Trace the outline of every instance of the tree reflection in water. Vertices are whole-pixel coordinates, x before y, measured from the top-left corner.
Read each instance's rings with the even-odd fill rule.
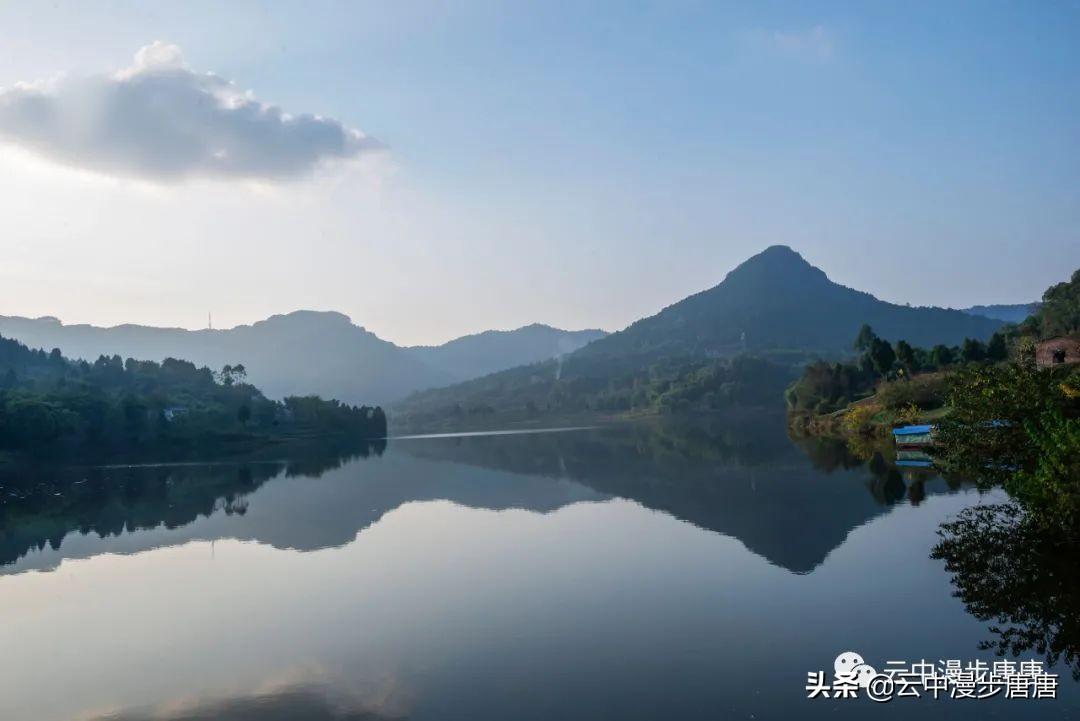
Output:
[[[945,473],[934,467],[929,456],[918,454],[926,463],[912,463],[910,458],[901,459],[893,446],[875,438],[854,437],[848,438],[821,436],[795,438],[791,440],[802,448],[816,468],[828,473],[864,468],[870,472],[865,484],[867,489],[879,504],[889,506],[899,503],[906,498],[912,505],[919,505],[927,495],[926,483],[940,477],[951,491],[957,491],[968,481],[954,474]],[[907,464],[901,465],[900,460],[909,460]]]
[[[1023,513],[1015,504],[973,506],[960,513],[957,520],[943,525],[939,531],[941,538],[930,556],[944,561],[956,590],[954,595],[963,601],[969,613],[981,621],[990,623],[992,638],[982,643],[982,648],[996,651],[997,655],[1015,657],[1033,651],[1043,656],[1050,666],[1060,662],[1069,667],[1074,678],[1080,680],[1080,568],[1076,546],[1047,540],[1024,522]]]

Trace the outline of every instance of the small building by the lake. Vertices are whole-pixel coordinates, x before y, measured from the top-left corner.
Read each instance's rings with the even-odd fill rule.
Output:
[[[1074,337],[1058,337],[1038,343],[1036,347],[1036,363],[1038,367],[1042,368],[1068,364],[1080,363],[1080,338]]]

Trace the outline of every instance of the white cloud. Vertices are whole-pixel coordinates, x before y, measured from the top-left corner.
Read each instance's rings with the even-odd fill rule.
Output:
[[[117,176],[130,176],[168,182],[191,178],[224,178],[279,180],[305,175],[324,163],[351,159],[380,147],[377,141],[333,119],[307,114],[293,116],[238,89],[232,82],[212,73],[195,73],[185,63],[179,47],[157,41],[137,51],[133,65],[110,75],[75,78],[62,77],[48,82],[21,83],[0,92],[0,139],[64,164]]]
[[[807,30],[791,32],[775,32],[772,39],[777,48],[790,53],[818,59],[826,59],[832,56],[834,49],[834,42],[831,32],[823,25],[819,24]]]

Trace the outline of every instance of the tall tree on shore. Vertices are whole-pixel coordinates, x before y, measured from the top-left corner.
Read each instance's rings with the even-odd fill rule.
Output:
[[[896,355],[891,345],[888,341],[875,337],[872,341],[869,348],[868,355],[872,365],[876,373],[884,378],[891,370],[896,359]]]
[[[920,369],[920,365],[914,349],[906,340],[899,340],[895,348],[896,358],[904,367],[909,374],[918,372]]]
[[[854,341],[853,348],[858,351],[865,352],[869,350],[872,343],[877,337],[870,325],[864,323],[861,327]]]

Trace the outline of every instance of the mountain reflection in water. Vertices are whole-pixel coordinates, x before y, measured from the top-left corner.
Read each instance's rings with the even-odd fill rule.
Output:
[[[9,469],[0,479],[0,573],[52,568],[64,558],[88,557],[100,553],[128,553],[195,540],[235,538],[303,552],[343,545],[391,510],[413,501],[447,500],[468,507],[496,510],[518,508],[544,514],[574,503],[622,497],[711,531],[735,537],[756,554],[797,574],[812,571],[852,530],[906,497],[915,505],[928,493],[947,493],[960,487],[957,481],[945,481],[932,472],[902,472],[875,452],[868,463],[856,457],[842,440],[818,438],[792,443],[775,414],[756,414],[731,422],[645,422],[556,433],[548,432],[419,437],[394,441],[394,453],[382,459],[382,451],[312,453],[287,462],[251,460],[222,463]],[[498,474],[514,473],[511,483]]]
[[[864,718],[865,705],[805,699],[806,672],[830,667],[837,653],[850,648],[873,660],[934,658],[993,659],[1000,650],[1075,664],[1070,618],[1076,603],[1059,595],[1076,585],[1028,553],[1015,574],[1001,565],[987,575],[979,559],[999,565],[1014,550],[1002,534],[985,550],[977,533],[966,533],[937,559],[930,558],[940,524],[984,500],[974,489],[923,466],[896,466],[890,448],[854,447],[838,439],[789,439],[781,414],[745,413],[688,421],[646,421],[564,432],[393,439],[384,447],[292,449],[280,455],[201,464],[2,468],[0,476],[0,615],[18,621],[0,625],[0,645],[19,650],[0,663],[0,717],[7,721],[222,721],[444,719]],[[912,716],[1043,718],[1076,709],[1077,686],[1064,680],[1059,701],[1039,704],[946,701],[874,705],[875,718]],[[998,645],[987,645],[987,624],[999,624],[1008,622]],[[1058,595],[1053,600],[1018,603],[1042,592]]]

